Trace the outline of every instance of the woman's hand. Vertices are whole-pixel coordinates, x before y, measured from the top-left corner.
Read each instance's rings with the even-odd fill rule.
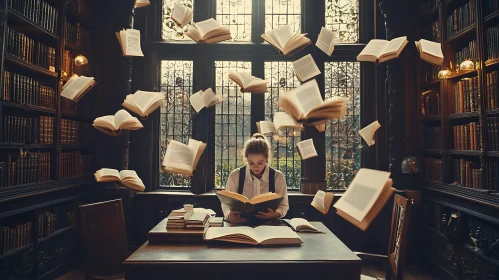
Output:
[[[268,208],[268,212],[259,212],[255,214],[255,217],[260,219],[267,220],[271,220],[278,219],[282,216],[281,215],[270,208]]]
[[[227,218],[228,221],[236,223],[244,223],[248,221],[246,219],[241,217],[241,212],[235,211],[230,211]]]

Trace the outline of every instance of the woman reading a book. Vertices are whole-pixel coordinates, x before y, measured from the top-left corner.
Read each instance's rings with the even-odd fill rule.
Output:
[[[245,196],[250,199],[255,196],[269,192],[278,194],[283,198],[275,211],[269,207],[267,212],[259,212],[254,215],[255,218],[262,220],[273,220],[281,218],[285,216],[289,208],[286,182],[283,173],[270,167],[268,164],[271,158],[271,153],[270,146],[263,135],[259,133],[255,133],[244,145],[242,156],[246,165],[232,171],[228,178],[225,190],[231,192],[236,192]],[[233,211],[226,205],[222,203],[222,209],[226,220],[235,223],[242,223],[247,222],[247,218],[241,212]]]

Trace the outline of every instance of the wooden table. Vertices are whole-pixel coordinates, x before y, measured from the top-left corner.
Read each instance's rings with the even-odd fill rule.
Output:
[[[267,279],[278,280],[299,279],[303,280],[338,279],[360,279],[360,275],[362,260],[359,258],[320,222],[310,222],[318,229],[325,232],[325,234],[299,233],[304,243],[299,246],[264,247],[230,243],[178,244],[150,244],[146,242],[129,257],[124,263],[127,280],[142,279],[172,279],[195,280],[222,279],[239,280],[243,279],[262,280]]]

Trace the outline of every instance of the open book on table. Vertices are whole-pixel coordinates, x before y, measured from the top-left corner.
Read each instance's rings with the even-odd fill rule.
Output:
[[[204,108],[206,107],[207,108],[213,106],[222,102],[223,100],[222,94],[215,94],[210,87],[207,90],[203,91],[201,90],[190,96],[190,103],[197,113],[198,112]]]
[[[111,134],[116,132],[122,129],[129,130],[137,130],[143,128],[143,126],[137,118],[132,116],[125,109],[121,109],[114,115],[108,115],[96,118],[92,125],[97,129],[107,134],[111,133]]]
[[[380,39],[373,39],[368,43],[357,57],[357,61],[362,61],[382,63],[382,62],[393,59],[398,57],[403,50],[405,46],[408,42],[406,36],[395,38],[389,41]]]
[[[334,50],[335,45],[340,43],[342,41],[341,40],[338,35],[338,31],[336,30],[331,30],[327,29],[324,27],[322,27],[317,40],[316,45],[317,47],[329,56],[331,56]]]
[[[94,77],[79,76],[75,74],[63,85],[62,89],[61,96],[69,99],[74,101],[78,101],[88,90],[96,84]]]
[[[259,93],[263,93],[268,91],[268,85],[269,81],[250,75],[244,72],[234,71],[229,71],[228,77],[241,87],[241,92]]]
[[[258,212],[267,212],[269,208],[275,211],[279,206],[283,198],[283,197],[276,193],[267,192],[256,196],[251,199],[249,199],[245,196],[234,192],[230,192],[225,190],[215,192],[220,201],[224,204],[231,210],[241,212],[242,214],[246,214],[246,216],[252,216]]]
[[[293,33],[290,25],[284,25],[279,27],[265,33],[261,35],[264,40],[276,48],[281,54],[286,55],[297,52],[302,49],[311,44],[311,40],[305,36],[308,34]]]
[[[416,41],[415,43],[421,59],[430,63],[437,65],[442,65],[444,58],[441,48],[441,43],[438,43],[430,41],[423,39],[419,40],[421,41]]]
[[[140,30],[132,29],[125,29],[115,33],[118,40],[124,56],[144,56],[144,55],[141,49],[140,38]]]
[[[106,182],[121,181],[122,185],[129,188],[139,191],[144,191],[145,187],[142,181],[134,170],[123,170],[119,171],[115,169],[106,168],[102,168],[95,172],[94,176],[97,182]]]
[[[185,26],[192,20],[193,16],[193,9],[182,4],[176,3],[175,3],[174,7],[171,13],[171,19],[178,25],[183,28]]]
[[[339,97],[323,100],[316,80],[314,78],[313,80],[306,82],[289,92],[280,95],[278,102],[279,107],[294,117],[298,121],[306,121],[310,125],[322,124],[331,119],[337,118],[341,118],[345,115],[346,111],[347,98]]]
[[[310,222],[305,219],[301,218],[294,218],[290,219],[280,219],[284,222],[294,230],[294,231],[299,232],[300,232],[323,233],[313,226]]]
[[[283,226],[259,226],[254,228],[245,226],[239,226],[237,227],[210,227],[206,232],[204,238],[206,240],[211,240],[256,245],[299,245],[303,242],[299,235],[290,228]]]
[[[146,117],[155,110],[164,104],[165,100],[164,99],[164,94],[160,92],[153,92],[141,91],[139,90],[133,94],[126,95],[126,98],[122,104],[123,107],[138,115],[142,117]]]
[[[374,145],[375,143],[374,135],[375,133],[381,126],[377,120],[372,123],[358,131],[358,133],[367,144],[369,146]]]
[[[193,40],[197,42],[210,43],[214,43],[232,39],[230,31],[227,27],[223,26],[217,21],[213,18],[212,18],[199,22],[193,24],[195,25],[189,27],[185,34]]]
[[[317,210],[323,214],[327,214],[329,210],[332,203],[334,197],[334,193],[330,192],[325,192],[321,190],[318,190],[314,197],[313,201],[311,203],[312,206]]]
[[[322,73],[320,71],[318,68],[311,54],[309,54],[293,62],[292,65],[296,76],[300,82],[304,82]]]
[[[260,121],[256,123],[258,132],[265,135],[270,135],[277,134],[278,130],[282,128],[292,128],[298,130],[303,130],[303,124],[298,122],[290,115],[285,112],[276,112],[274,115],[274,122],[268,121]]]
[[[318,155],[313,142],[313,139],[309,139],[298,142],[296,145],[300,156],[302,160],[318,156]]]
[[[190,176],[193,176],[193,173],[204,150],[206,146],[206,144],[200,141],[192,139],[190,139],[187,145],[183,143],[173,140],[169,142],[162,164],[167,172]]]
[[[357,173],[355,177],[343,195],[334,205],[337,211],[337,214],[345,219],[360,229],[365,231],[376,217],[393,194],[392,181],[389,177],[391,173],[383,171],[362,168]]]

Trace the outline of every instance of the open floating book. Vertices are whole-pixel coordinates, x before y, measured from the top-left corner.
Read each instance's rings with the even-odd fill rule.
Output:
[[[137,8],[145,7],[146,6],[150,5],[150,4],[149,0],[136,0],[135,3],[134,7]]]
[[[311,44],[311,40],[305,36],[308,34],[303,34],[295,33],[294,35],[290,25],[284,25],[267,32],[261,35],[264,40],[276,48],[280,53],[284,55],[291,54],[291,52],[295,53],[302,49]]]
[[[256,245],[299,245],[303,242],[299,235],[290,228],[283,226],[259,226],[254,228],[245,226],[240,226],[236,227],[210,227],[206,232],[204,238],[206,240],[212,240],[229,242]]]
[[[324,27],[322,27],[317,40],[316,45],[317,47],[329,56],[331,56],[334,50],[335,45],[340,43],[341,41],[342,40],[338,37],[338,33],[337,30],[331,30],[327,29]]]
[[[322,74],[321,73],[316,64],[311,54],[309,54],[293,62],[292,65],[296,76],[300,82],[303,82],[308,80],[320,74]]]
[[[241,92],[259,93],[263,93],[268,91],[268,85],[269,81],[250,75],[244,72],[230,71],[228,77],[241,87]]]
[[[97,129],[107,134],[111,133],[111,134],[116,132],[121,129],[132,130],[137,130],[143,128],[143,126],[137,118],[132,116],[125,109],[121,109],[114,115],[110,115],[99,117],[95,119],[92,125]]]
[[[214,94],[211,88],[206,89],[208,90],[203,91],[201,90],[190,96],[190,102],[196,112],[198,112],[204,108],[210,107],[220,103],[223,101],[222,95],[220,94]]]
[[[144,56],[144,55],[141,49],[140,38],[140,30],[132,29],[125,29],[115,33],[118,40],[124,56]]]
[[[346,112],[346,104],[348,99],[341,97],[339,97],[323,100],[316,80],[314,79],[301,85],[289,92],[284,94],[281,94],[278,103],[279,107],[294,117],[298,121],[306,121],[310,125],[322,124],[331,119],[338,118],[342,118]]]
[[[230,31],[227,27],[223,26],[213,18],[200,22],[194,23],[194,26],[190,26],[185,34],[192,39],[197,42],[210,43],[214,43],[218,42],[232,39]]]
[[[134,170],[123,170],[119,171],[115,169],[106,168],[102,168],[94,173],[94,178],[95,176],[97,182],[104,182],[121,181],[122,185],[129,188],[139,191],[144,191],[145,187],[142,181]]]
[[[301,141],[296,144],[299,154],[302,160],[303,160],[318,156],[318,155],[313,142],[313,139],[306,139],[308,140]]]
[[[244,214],[245,212],[248,216],[252,216],[258,212],[267,212],[269,207],[275,211],[279,206],[283,198],[283,197],[278,194],[269,192],[258,195],[252,198],[251,200],[243,195],[234,192],[230,192],[225,190],[221,190],[216,192],[217,196],[222,203],[228,206],[229,209],[240,212]]]
[[[376,217],[393,194],[392,181],[389,177],[390,173],[388,172],[363,168],[359,170],[343,195],[334,205],[337,211],[337,214],[345,219],[360,229],[365,231]]]
[[[164,94],[160,92],[154,92],[140,91],[140,90],[132,94],[127,95],[126,98],[122,104],[122,106],[138,115],[142,117],[146,117],[155,110],[164,104]]]
[[[315,209],[324,214],[327,214],[329,210],[332,203],[334,197],[334,193],[330,192],[325,192],[321,190],[318,190],[311,204]]]
[[[290,115],[285,112],[276,112],[274,115],[274,122],[268,121],[260,121],[256,123],[258,132],[265,135],[270,135],[277,134],[278,130],[282,128],[291,128],[299,130],[303,130],[303,124],[298,122]]]
[[[420,40],[415,42],[418,51],[420,55],[420,58],[430,63],[437,65],[441,65],[444,61],[444,57],[441,48],[441,44],[423,39]]]
[[[393,59],[398,57],[403,50],[405,46],[408,42],[406,36],[395,38],[390,41],[378,39],[372,39],[365,47],[357,57],[357,61],[363,61],[381,63],[385,61]]]
[[[80,100],[89,88],[93,87],[96,83],[93,77],[79,76],[75,74],[66,82],[62,88],[61,96],[67,98],[71,100],[76,101]]]
[[[174,140],[171,140],[168,145],[166,153],[163,160],[162,164],[167,172],[190,176],[193,176],[193,173],[204,150],[207,144],[193,139],[189,139],[188,145]]]
[[[174,7],[171,14],[171,19],[178,25],[183,28],[185,26],[192,20],[193,16],[193,10],[190,8],[184,5],[177,3],[175,3]]]
[[[374,121],[374,122],[365,127],[358,131],[358,133],[364,140],[367,144],[369,146],[373,145],[375,144],[374,135],[375,133],[381,126],[378,121]]]
[[[319,233],[323,233],[313,226],[310,222],[305,219],[301,218],[295,218],[291,219],[280,219],[284,222],[289,226],[296,232],[304,232]]]

